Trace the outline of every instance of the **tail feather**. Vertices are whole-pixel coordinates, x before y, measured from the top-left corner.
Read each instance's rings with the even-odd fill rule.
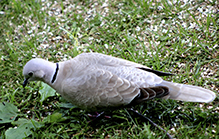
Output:
[[[149,100],[155,98],[159,98],[165,96],[169,94],[169,91],[167,87],[161,86],[157,86],[155,87],[144,88],[140,88],[139,87],[140,91],[139,95],[134,98],[131,103],[132,104],[138,104],[144,101]]]
[[[165,86],[169,88],[169,95],[168,95],[162,98],[165,98],[177,100],[192,102],[203,102],[207,103],[212,102],[215,98],[216,97],[215,93],[207,89],[205,89],[201,87],[189,85],[182,84],[176,83],[165,81],[164,81],[159,85]]]

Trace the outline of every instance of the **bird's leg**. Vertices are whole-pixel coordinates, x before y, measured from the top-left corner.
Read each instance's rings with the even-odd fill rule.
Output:
[[[100,113],[96,112],[95,111],[96,115],[88,114],[89,117],[93,117],[96,118],[104,116],[104,117],[108,119],[112,117],[110,116],[105,115],[105,112],[104,111]]]
[[[163,131],[164,131],[169,138],[169,139],[173,139],[169,133],[164,129],[155,123],[150,119],[148,117],[144,116],[138,112],[134,110],[132,108],[127,110],[130,111],[134,113],[140,117],[147,120],[148,121],[154,126]]]
[[[95,113],[97,114],[88,114],[89,117],[95,117],[95,118],[99,116],[100,114],[96,112]]]
[[[96,115],[94,115],[88,114],[89,117],[94,117],[94,119],[90,121],[89,122],[89,123],[93,123],[95,121],[99,120],[104,117],[108,119],[112,117],[110,116],[105,115],[105,112],[104,111],[100,113],[96,112]]]

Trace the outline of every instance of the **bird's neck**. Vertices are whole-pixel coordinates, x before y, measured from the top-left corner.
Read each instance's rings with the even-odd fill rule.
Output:
[[[52,85],[52,81],[53,83],[55,79],[54,78],[55,74],[58,74],[57,66],[56,63],[48,62],[47,63],[45,72],[47,73],[45,73],[44,82],[50,85]]]

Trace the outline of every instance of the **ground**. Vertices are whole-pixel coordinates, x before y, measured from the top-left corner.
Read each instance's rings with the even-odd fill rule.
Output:
[[[104,118],[98,121],[93,125],[87,124],[91,119],[87,112],[71,105],[47,86],[39,82],[30,83],[26,88],[22,88],[23,77],[22,73],[22,69],[26,62],[31,59],[37,57],[43,58],[54,62],[63,61],[72,58],[81,53],[86,52],[98,52],[118,57],[139,63],[157,70],[174,73],[176,76],[164,77],[165,80],[200,86],[212,90],[218,95],[219,91],[219,7],[218,1],[214,0],[205,1],[201,0],[196,1],[178,0],[167,1],[163,0],[150,1],[138,0],[116,0],[112,1],[102,0],[91,0],[87,1],[79,0],[72,1],[62,0],[26,0],[22,1],[14,0],[11,1],[3,0],[0,3],[0,16],[1,20],[0,33],[0,53],[1,57],[0,64],[0,71],[1,75],[0,82],[1,86],[0,105],[0,138],[14,138],[15,136],[19,138],[79,138],[167,138],[166,134],[146,121],[137,117],[125,109],[121,109],[112,111],[111,119]],[[148,101],[133,108],[152,120],[167,131],[173,137],[178,139],[193,138],[218,138],[219,134],[219,100],[217,96],[214,102],[208,104],[183,102],[172,100],[163,100],[159,99]]]

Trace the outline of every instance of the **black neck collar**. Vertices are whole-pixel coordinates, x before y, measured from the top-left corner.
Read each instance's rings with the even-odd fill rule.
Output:
[[[51,83],[55,83],[54,82],[56,79],[58,72],[59,68],[59,64],[57,62],[56,64],[56,70],[54,75],[53,76]]]

